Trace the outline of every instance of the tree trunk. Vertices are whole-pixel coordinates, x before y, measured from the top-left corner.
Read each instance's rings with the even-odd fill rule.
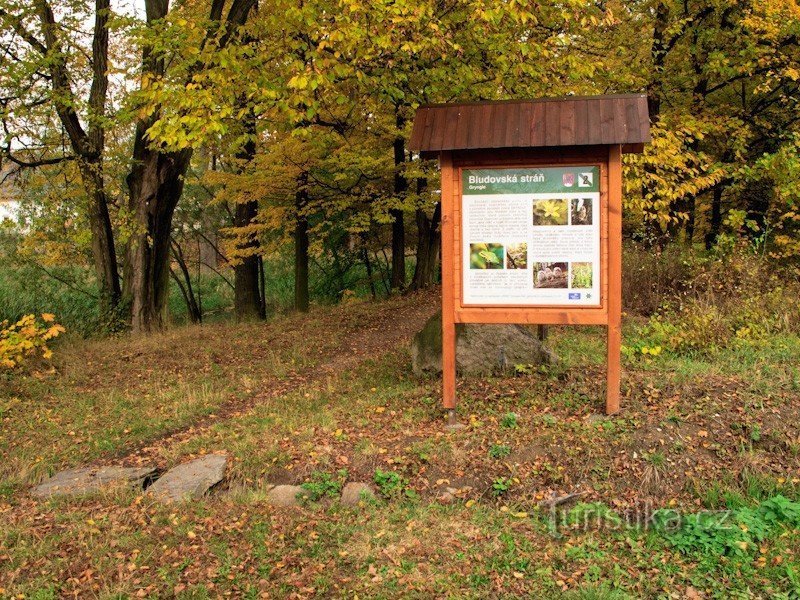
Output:
[[[263,256],[259,255],[258,258],[259,291],[261,300],[260,313],[261,317],[264,319],[266,318],[266,296],[265,291],[266,283],[265,278],[264,263]]]
[[[406,280],[405,257],[405,230],[403,209],[396,208],[389,211],[392,221],[392,265],[391,288],[399,291],[405,287]],[[405,120],[395,108],[396,124],[398,132],[393,144],[395,170],[394,177],[394,193],[398,201],[402,201],[407,192],[408,182],[402,171],[405,160],[405,142],[401,134]]]
[[[711,216],[709,230],[706,236],[705,241],[706,249],[711,249],[717,242],[721,229],[722,222],[721,207],[723,188],[722,184],[718,184],[713,190],[711,209]]]
[[[415,216],[417,225],[418,239],[416,251],[416,262],[414,274],[410,289],[417,290],[427,288],[435,283],[439,259],[441,238],[440,226],[441,216],[441,205],[437,202],[433,215],[430,219],[423,209],[417,209]]]
[[[92,235],[92,252],[95,271],[98,283],[99,295],[99,309],[101,317],[105,320],[110,319],[121,298],[121,292],[118,267],[113,232],[103,180],[102,164],[99,158],[93,163],[81,161],[79,167],[83,183],[88,199],[88,212],[90,227]]]
[[[237,248],[239,252],[238,261],[234,268],[235,277],[234,284],[234,307],[237,320],[265,318],[264,304],[261,296],[259,270],[259,252],[260,244],[256,234],[248,232],[243,238],[240,234]],[[256,151],[255,132],[255,115],[249,110],[245,124],[249,139],[237,156],[242,163],[241,171],[245,170],[247,165],[255,158]],[[256,221],[258,214],[258,200],[250,200],[236,205],[234,217],[234,228],[245,228],[251,226]]]
[[[149,332],[165,327],[170,265],[170,237],[174,210],[182,194],[185,176],[192,156],[192,148],[173,152],[166,152],[152,145],[146,137],[148,130],[161,115],[156,110],[137,121],[134,140],[132,167],[127,179],[129,194],[129,209],[134,218],[135,230],[129,241],[123,295],[130,302],[132,328],[134,332]],[[233,0],[226,19],[228,30],[221,38],[213,42],[224,48],[236,28],[245,22],[256,0]],[[153,47],[145,45],[142,52],[142,72],[157,79],[165,74],[166,66],[164,58],[154,53]],[[159,22],[170,12],[168,0],[144,0],[147,25]],[[224,0],[213,0],[210,9],[210,28],[205,40],[210,43],[213,38],[212,31],[216,29],[222,17]]]
[[[665,2],[658,2],[655,9],[650,52],[652,64],[651,77],[646,86],[649,118],[651,127],[655,126],[660,119],[661,104],[664,93],[664,76],[665,64],[669,50],[669,41],[667,37],[667,30],[670,20],[669,8]],[[644,243],[647,248],[664,242],[663,232],[659,224],[657,211],[651,206],[644,204]],[[649,177],[654,177],[655,170],[651,165],[645,164],[645,171]],[[649,190],[643,185],[641,192],[644,199],[647,195]]]
[[[161,153],[148,147],[144,135],[147,129],[147,124],[140,123],[137,127],[134,150],[134,165],[127,179],[130,194],[129,207],[138,229],[130,238],[127,255],[124,295],[131,305],[131,325],[134,332],[149,332],[162,329],[166,324],[166,312],[169,282],[170,238],[174,211],[183,191],[184,179],[192,153],[190,149],[174,153]]]
[[[367,274],[367,278],[370,289],[372,299],[377,300],[377,294],[373,274],[372,264],[369,258],[369,253],[366,234],[361,234],[361,249],[360,249],[362,261],[365,266]]]
[[[49,71],[55,110],[77,158],[82,181],[88,200],[88,213],[92,238],[92,254],[99,291],[99,309],[103,320],[108,320],[121,299],[119,273],[112,228],[103,178],[106,102],[108,85],[108,55],[110,0],[95,0],[91,61],[92,79],[88,100],[89,113],[85,130],[75,108],[80,105],[72,89],[72,77],[68,70],[58,24],[50,4],[43,0],[38,0],[33,3],[39,18],[45,44],[34,41],[34,48],[40,51]],[[18,24],[15,29],[17,34],[30,41],[22,24]]]
[[[259,264],[259,257],[257,253],[259,244],[256,236],[248,235],[246,240],[239,246],[240,250],[245,250],[245,255],[239,258],[234,268],[234,299],[235,313],[237,320],[255,319],[266,317],[262,312],[262,301],[260,291]],[[255,220],[258,210],[258,202],[254,200],[236,205],[234,220],[234,227],[244,227],[250,225]]]
[[[177,275],[171,267],[170,274],[178,286],[186,303],[189,318],[192,323],[197,324],[202,323],[202,309],[195,295],[188,266],[184,258],[183,252],[179,244],[174,239],[171,240],[173,255],[179,267],[183,278],[183,282]]]
[[[308,202],[308,173],[304,172],[298,177],[297,182],[298,187],[295,198],[295,210],[296,208],[294,239],[295,247],[295,267],[294,271],[295,279],[294,293],[295,299],[295,309],[301,312],[307,312],[309,308],[309,284],[308,280],[309,254],[308,220],[305,212]]]
[[[766,227],[767,222],[766,218],[770,208],[774,195],[774,182],[766,179],[759,179],[761,180],[751,181],[746,184],[742,193],[743,199],[745,200],[747,212],[746,213],[747,219],[753,221],[758,229],[747,231],[751,238],[755,240],[763,235]]]
[[[697,200],[696,196],[692,195],[687,199],[687,207],[688,215],[685,228],[686,234],[686,241],[690,247],[693,244],[694,238],[696,215],[696,210]]]

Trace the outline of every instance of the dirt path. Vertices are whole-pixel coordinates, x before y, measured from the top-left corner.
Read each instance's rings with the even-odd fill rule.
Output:
[[[342,320],[343,313],[323,317],[320,326],[346,329],[346,344],[321,357],[318,364],[290,373],[280,378],[271,378],[261,382],[262,391],[228,401],[219,406],[213,413],[197,420],[188,426],[169,431],[158,437],[139,444],[118,457],[124,465],[159,464],[161,450],[166,446],[182,443],[209,430],[220,422],[241,416],[261,404],[309,386],[339,372],[356,368],[367,360],[379,358],[395,349],[409,346],[414,334],[421,329],[426,321],[438,308],[440,299],[438,289],[374,304],[357,320]]]

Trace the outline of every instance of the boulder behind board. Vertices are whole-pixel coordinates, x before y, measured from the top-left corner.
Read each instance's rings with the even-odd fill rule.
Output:
[[[558,359],[538,338],[533,327],[513,324],[456,324],[457,345],[456,350],[457,371],[463,375],[481,375],[512,372],[517,364],[531,365],[554,364]],[[442,315],[440,310],[429,319],[421,331],[416,334],[413,340],[411,349],[413,370],[416,375],[442,373]]]

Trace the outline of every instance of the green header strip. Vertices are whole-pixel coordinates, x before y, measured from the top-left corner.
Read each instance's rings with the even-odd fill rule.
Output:
[[[485,169],[463,169],[462,174],[462,195],[495,195],[502,194],[599,192],[599,168],[595,166],[575,166],[575,167]]]

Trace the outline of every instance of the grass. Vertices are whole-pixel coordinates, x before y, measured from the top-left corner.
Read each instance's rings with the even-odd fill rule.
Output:
[[[393,327],[418,298],[319,309],[306,318],[285,316],[265,324],[192,326],[155,337],[89,341],[68,340],[56,348],[55,371],[0,382],[2,437],[0,441],[0,596],[57,597],[75,594],[106,598],[173,596],[181,598],[278,596],[469,597],[515,596],[593,598],[780,596],[798,594],[800,532],[790,521],[770,524],[755,544],[722,554],[704,551],[705,537],[683,539],[628,524],[628,518],[661,508],[679,511],[689,521],[701,510],[734,510],[748,520],[780,496],[793,503],[800,499],[797,369],[789,358],[800,355],[800,338],[788,335],[726,347],[713,356],[664,355],[625,359],[623,413],[610,418],[597,415],[603,400],[603,334],[598,328],[551,328],[551,343],[563,359],[559,367],[518,376],[462,380],[459,384],[459,415],[466,428],[454,434],[444,431],[437,379],[411,376],[407,349],[391,339]],[[160,506],[132,492],[117,490],[78,499],[34,502],[26,488],[53,469],[93,462],[144,461],[166,468],[198,453],[224,450],[233,457],[223,491],[182,506]],[[267,483],[301,483],[315,501],[296,509],[275,509],[266,503]],[[382,499],[355,509],[339,506],[334,497],[345,480],[374,483]],[[627,322],[625,342],[636,343],[637,323]],[[553,498],[579,495],[550,509]],[[454,498],[444,503],[438,499],[449,488]],[[605,516],[599,520],[579,520],[585,514]]]

